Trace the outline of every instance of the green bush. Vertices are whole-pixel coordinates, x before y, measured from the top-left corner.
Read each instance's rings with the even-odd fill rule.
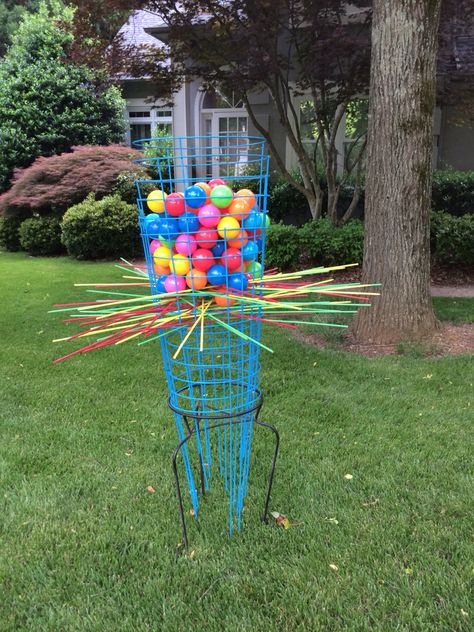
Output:
[[[14,252],[21,249],[19,234],[20,225],[22,220],[15,217],[0,217],[0,246],[4,247],[6,250]]]
[[[268,267],[276,267],[280,269],[285,269],[294,268],[298,265],[301,250],[301,246],[299,234],[299,230],[294,225],[284,225],[280,223],[269,226],[266,232],[265,255],[265,265]]]
[[[304,256],[310,260],[313,265],[332,265],[346,263],[361,263],[363,255],[363,223],[359,220],[352,220],[342,227],[334,227],[326,217],[306,223],[299,231]]]
[[[61,254],[64,250],[61,240],[61,231],[59,218],[52,216],[47,216],[43,217],[35,217],[24,220],[19,229],[19,236],[22,249],[34,256],[44,256]]]
[[[311,218],[308,202],[305,196],[290,184],[281,175],[269,185],[268,207],[268,211],[273,221],[282,221],[289,223],[301,224]],[[292,174],[297,181],[302,181],[299,172],[296,171]]]
[[[474,214],[467,214],[461,217],[456,217],[444,212],[433,212],[431,219],[431,249],[434,260],[441,265],[454,266],[474,266]]]
[[[142,173],[135,171],[122,172],[117,178],[113,193],[118,195],[121,199],[129,204],[136,204],[137,192],[137,188],[135,182],[138,177],[140,179],[148,177],[146,173]],[[140,189],[142,198],[146,198],[148,194],[159,186],[156,182],[149,182],[140,181]]]
[[[432,199],[432,208],[438,210],[446,212],[456,216],[461,216],[470,213],[474,213],[474,171],[461,172],[449,170],[447,171],[434,171],[433,176]]]
[[[91,259],[112,258],[121,256],[128,257],[134,257],[142,254],[137,210],[135,206],[125,202],[117,195],[107,196],[97,202],[91,193],[84,201],[70,208],[65,214],[61,223],[62,234],[61,239],[70,255],[79,259]]]

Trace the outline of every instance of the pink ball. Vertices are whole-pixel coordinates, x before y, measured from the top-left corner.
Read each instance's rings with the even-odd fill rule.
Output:
[[[214,178],[209,181],[208,184],[211,188],[212,189],[216,186],[221,185],[225,185],[227,184],[226,181],[220,178]]]
[[[194,236],[187,234],[183,233],[178,236],[176,240],[175,245],[176,252],[182,255],[187,256],[191,256],[197,249],[197,244]]]
[[[185,277],[174,275],[169,275],[164,282],[164,286],[167,293],[176,293],[182,291],[186,289],[186,282]]]
[[[152,255],[156,249],[162,245],[160,241],[156,239],[153,239],[150,243],[150,251]]]
[[[198,214],[199,220],[201,225],[206,228],[215,228],[219,222],[221,218],[221,212],[219,208],[212,204],[206,204],[200,208]]]

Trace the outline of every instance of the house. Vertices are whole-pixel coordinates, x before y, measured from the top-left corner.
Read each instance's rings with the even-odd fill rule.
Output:
[[[231,136],[239,135],[260,135],[253,127],[243,104],[235,95],[223,95],[216,90],[204,91],[200,82],[195,80],[185,84],[176,95],[172,105],[158,101],[151,102],[152,89],[146,79],[123,78],[123,94],[126,101],[126,142],[130,143],[137,139],[151,137],[157,128],[176,136],[209,135],[221,137],[220,143],[225,146]],[[454,107],[436,107],[434,119],[433,163],[435,169],[452,168],[458,170],[474,170],[474,127],[467,127],[460,122],[462,118]],[[159,17],[148,10],[135,11],[121,30],[122,37],[129,43],[163,46],[163,42],[166,37],[166,26]],[[279,121],[268,93],[262,92],[251,97],[258,120],[269,130],[280,154],[284,156],[287,168],[296,166],[296,156]],[[345,150],[354,142],[343,120],[336,142],[339,156],[339,170],[343,167]],[[308,144],[314,142],[310,125],[305,125],[307,101],[302,96],[296,104],[301,116],[301,128]],[[241,162],[245,162],[244,154]]]

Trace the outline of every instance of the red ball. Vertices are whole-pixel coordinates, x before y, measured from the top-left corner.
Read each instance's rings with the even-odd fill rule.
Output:
[[[230,247],[225,249],[223,253],[221,258],[221,262],[229,271],[233,271],[237,270],[240,266],[242,262],[242,258],[241,251],[238,249]]]
[[[169,194],[165,201],[165,208],[168,214],[172,216],[177,217],[181,216],[185,211],[186,206],[183,194],[178,192],[173,193]]]
[[[199,248],[208,249],[213,248],[216,244],[219,238],[217,231],[209,229],[199,229],[195,234],[195,239]]]
[[[210,185],[211,191],[215,186],[222,185],[227,185],[226,181],[220,178],[214,178],[216,179],[211,179],[208,183],[209,187]]]
[[[198,248],[192,256],[192,261],[193,267],[202,272],[206,272],[215,264],[215,260],[211,251],[203,248]]]

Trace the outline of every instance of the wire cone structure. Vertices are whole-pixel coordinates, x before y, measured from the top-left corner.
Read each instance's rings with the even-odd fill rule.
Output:
[[[88,340],[86,345],[58,359],[63,360],[78,353],[135,340],[141,345],[160,341],[170,397],[169,402],[174,414],[179,442],[183,442],[193,429],[205,488],[209,490],[211,475],[220,474],[229,495],[229,531],[240,527],[250,468],[253,425],[261,404],[260,375],[260,353],[262,349],[273,351],[260,340],[262,323],[293,329],[300,323],[337,327],[346,326],[318,320],[317,314],[354,313],[360,306],[367,306],[371,288],[358,283],[340,284],[319,276],[348,266],[320,267],[302,272],[280,273],[275,270],[264,271],[267,216],[268,159],[263,139],[225,136],[168,138],[140,141],[146,152],[142,162],[155,174],[153,180],[137,180],[137,201],[146,266],[136,266],[124,261],[124,280],[115,284],[97,284],[87,291],[102,294],[101,299],[70,305],[58,305],[54,311],[72,312],[69,319],[81,324],[81,332],[60,340]],[[198,517],[199,497],[188,446],[185,442],[181,451],[194,513]],[[226,421],[222,427],[215,428],[216,420]]]

